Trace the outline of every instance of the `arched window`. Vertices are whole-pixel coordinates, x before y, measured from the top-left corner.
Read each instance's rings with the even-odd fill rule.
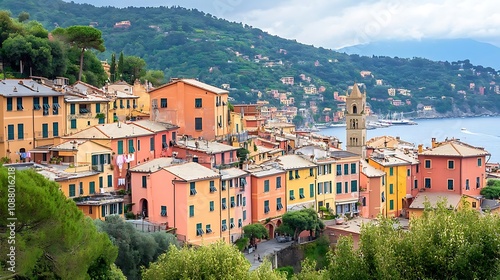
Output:
[[[357,106],[355,105],[353,105],[352,110],[353,114],[357,114]]]

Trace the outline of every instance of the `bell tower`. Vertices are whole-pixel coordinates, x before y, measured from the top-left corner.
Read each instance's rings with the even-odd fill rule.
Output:
[[[366,156],[366,118],[365,114],[366,98],[366,93],[361,93],[357,84],[354,82],[353,88],[351,92],[346,98],[346,147],[347,151],[360,155],[364,159]]]

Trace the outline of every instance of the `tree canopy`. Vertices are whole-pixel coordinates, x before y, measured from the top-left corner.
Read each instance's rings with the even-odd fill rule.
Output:
[[[269,236],[269,234],[265,226],[259,223],[254,223],[256,224],[250,224],[243,227],[244,235],[245,237],[250,239],[253,245],[256,238],[261,239],[270,237]]]
[[[394,220],[382,218],[377,225],[364,225],[361,231],[359,249],[354,249],[351,238],[342,237],[337,244],[335,252],[331,256],[331,262],[326,276],[330,279],[495,279],[500,273],[500,240],[498,236],[498,229],[500,225],[500,216],[488,213],[482,214],[466,205],[457,211],[450,211],[446,206],[446,201],[442,201],[432,210],[429,203],[422,217],[410,220],[410,230],[403,230],[396,226]]]
[[[10,246],[15,246],[16,272],[17,276],[29,279],[108,279],[112,273],[112,265],[117,256],[117,249],[106,234],[98,232],[91,219],[85,216],[72,200],[67,199],[59,189],[57,182],[49,181],[39,174],[32,170],[16,171],[15,177],[4,167],[0,167],[0,221],[0,266],[4,269],[9,267],[7,254],[10,250]],[[7,210],[8,205],[9,193],[15,193],[15,209],[13,213],[15,217],[15,243],[7,243],[11,231],[7,226],[8,218],[12,218]],[[7,187],[15,181],[15,192]],[[5,275],[13,274],[9,272],[1,271]]]
[[[142,276],[144,280],[155,279],[169,279],[173,280],[180,279],[191,279],[195,280],[208,279],[237,279],[248,280],[267,279],[271,280],[276,279],[286,279],[283,275],[269,269],[271,263],[263,263],[257,270],[250,272],[250,263],[236,247],[222,242],[220,242],[197,247],[185,247],[181,248],[173,247],[166,253],[160,256],[157,262],[151,264],[149,268],[144,269]]]
[[[117,216],[110,216],[104,221],[96,220],[96,224],[99,230],[108,234],[113,242],[118,248],[118,257],[115,263],[123,272],[128,279],[140,279],[140,272],[141,267],[148,267],[149,263],[155,261],[159,255],[167,251],[171,246],[179,246],[174,235],[163,232],[146,233],[136,230],[133,225],[125,221],[121,218]]]
[[[280,226],[278,231],[287,233],[292,234],[295,240],[301,232],[308,229],[311,233],[316,232],[324,228],[323,222],[319,219],[318,215],[315,210],[311,208],[306,209],[302,209],[297,211],[293,211],[285,213],[282,217],[283,222]]]

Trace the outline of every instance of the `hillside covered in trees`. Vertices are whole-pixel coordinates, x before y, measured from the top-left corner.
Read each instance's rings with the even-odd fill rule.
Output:
[[[292,93],[297,106],[303,98],[304,91],[299,82],[304,86],[314,85],[318,88],[322,86],[326,89],[322,94],[326,98],[317,106],[335,108],[337,104],[333,100],[333,92],[337,91],[342,95],[353,82],[365,83],[370,104],[375,112],[382,113],[390,111],[415,111],[418,105],[431,105],[440,113],[449,115],[472,114],[488,114],[500,112],[500,95],[495,92],[496,85],[500,82],[498,72],[492,68],[473,65],[467,60],[455,62],[436,62],[420,58],[366,57],[346,54],[302,44],[293,40],[287,40],[270,34],[242,23],[229,22],[197,10],[178,7],[157,7],[153,8],[131,7],[121,9],[112,7],[96,7],[86,4],[67,3],[60,0],[50,0],[44,1],[28,0],[21,6],[14,0],[3,0],[0,4],[0,9],[9,10],[14,18],[24,11],[29,13],[29,19],[38,21],[48,30],[75,25],[92,25],[102,31],[106,51],[96,55],[101,59],[110,61],[111,54],[123,52],[126,56],[136,56],[144,59],[149,68],[164,71],[165,81],[172,77],[185,77],[194,78],[219,87],[223,84],[230,84],[231,96],[238,102],[256,102],[259,91],[263,93],[261,98],[276,103],[266,92],[272,89]],[[396,107],[387,99],[389,88],[411,90],[411,95],[392,97],[412,104]],[[285,85],[279,79],[286,76],[295,77],[295,85]],[[300,74],[311,78],[311,82],[300,79]],[[370,71],[371,75],[361,76],[360,71]],[[382,80],[382,84],[377,84],[377,80]]]

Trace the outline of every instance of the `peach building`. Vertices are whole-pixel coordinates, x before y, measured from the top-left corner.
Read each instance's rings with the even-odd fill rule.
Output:
[[[174,79],[169,83],[154,89],[149,92],[151,101],[151,119],[157,121],[172,123],[179,126],[179,134],[186,135],[196,138],[202,137],[204,139],[210,140],[219,139],[228,133],[228,122],[229,118],[228,99],[228,91],[201,82],[194,79]]]
[[[271,238],[275,236],[275,230],[282,223],[281,216],[286,212],[287,206],[286,201],[285,172],[278,164],[269,163],[269,164],[256,165],[250,166],[248,171],[251,173],[251,183],[252,187],[251,194],[252,223],[260,223],[264,224],[268,231]]]
[[[376,218],[379,214],[383,214],[382,212],[383,208],[382,193],[385,188],[385,183],[384,176],[386,176],[385,172],[379,170],[368,164],[364,164],[361,166],[360,181],[360,216],[367,218]]]
[[[194,162],[185,162],[172,158],[158,158],[131,169],[132,193],[133,212],[143,216],[150,222],[165,225],[168,230],[174,230],[179,241],[191,244],[200,245],[215,242],[219,240],[230,241],[230,233],[235,227],[231,228],[230,217],[225,214],[231,210],[222,210],[224,206],[221,202],[223,194],[220,174]],[[224,205],[227,209],[229,205]]]

